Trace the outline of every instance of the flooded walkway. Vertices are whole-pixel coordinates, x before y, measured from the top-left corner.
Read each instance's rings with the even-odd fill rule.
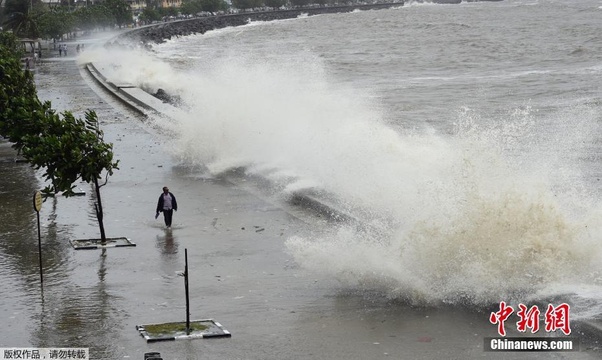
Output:
[[[0,163],[0,204],[3,218],[0,224],[0,281],[4,290],[0,311],[0,347],[88,347],[92,359],[142,359],[145,352],[158,351],[166,359],[427,359],[461,358],[548,359],[549,353],[521,353],[489,354],[483,352],[483,337],[496,336],[496,327],[488,322],[488,313],[456,308],[415,308],[388,299],[380,294],[365,293],[340,287],[336,280],[309,273],[297,267],[283,245],[286,238],[322,230],[325,224],[323,219],[308,212],[273,200],[241,182],[233,183],[222,179],[204,178],[194,170],[178,166],[168,154],[169,139],[150,128],[139,115],[130,112],[87,78],[73,58],[47,58],[38,66],[36,76],[40,98],[52,101],[55,110],[72,110],[79,117],[89,108],[97,111],[107,141],[112,142],[121,167],[102,189],[107,237],[126,236],[136,243],[136,247],[115,249],[75,251],[68,240],[97,237],[98,231],[93,211],[93,197],[88,184],[79,184],[86,196],[52,199],[45,202],[41,211],[44,278],[43,291],[39,281],[36,223],[31,201],[34,191],[42,186],[33,170],[23,164]],[[184,284],[177,272],[184,270],[184,248],[188,250],[190,278],[191,319],[215,319],[233,334],[230,339],[196,340],[147,344],[134,327],[140,324],[185,320]],[[156,202],[164,184],[177,196],[178,206],[172,230],[166,229],[161,219],[154,219]],[[578,359],[598,359],[598,352],[586,349],[577,353],[559,353],[557,358]]]

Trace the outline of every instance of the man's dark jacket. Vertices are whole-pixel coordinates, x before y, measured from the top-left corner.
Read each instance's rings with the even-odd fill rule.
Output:
[[[158,201],[157,208],[157,213],[162,212],[163,210],[164,201],[163,197],[164,195],[162,192],[161,194]],[[172,199],[172,209],[177,211],[177,202],[175,196],[170,192],[168,192]]]

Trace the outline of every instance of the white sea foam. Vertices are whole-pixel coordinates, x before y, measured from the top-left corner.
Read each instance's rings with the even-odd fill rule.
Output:
[[[580,292],[583,299],[599,291],[601,255],[595,236],[601,232],[600,210],[587,187],[579,182],[580,172],[569,152],[592,134],[576,130],[580,126],[594,126],[596,115],[586,107],[569,109],[548,123],[566,125],[557,136],[541,137],[543,124],[534,120],[534,111],[527,106],[511,111],[492,121],[469,109],[446,115],[456,122],[456,133],[443,135],[431,129],[395,131],[384,124],[380,108],[368,94],[330,80],[326,65],[309,51],[284,60],[256,53],[222,56],[213,62],[207,54],[200,63],[187,60],[187,72],[177,71],[148,53],[112,52],[110,58],[120,65],[104,65],[113,78],[154,89],[162,88],[181,97],[188,114],[173,123],[160,123],[176,133],[173,152],[184,164],[206,166],[214,175],[236,167],[267,177],[290,192],[313,188],[332,194],[341,208],[362,213],[363,226],[343,224],[334,234],[291,238],[285,244],[299,265],[339,279],[345,286],[381,290],[389,296],[406,299],[416,303],[461,302],[488,304],[502,300],[523,299],[579,292],[579,284],[595,284],[594,289]]]
[[[399,221],[384,231],[356,231],[352,226],[343,226],[336,235],[317,239],[291,238],[287,243],[292,253],[301,264],[333,275],[349,286],[382,289],[391,296],[403,298],[416,303],[461,302],[488,304],[504,299],[517,301],[568,294],[581,293],[579,284],[600,284],[599,269],[602,259],[595,235],[601,230],[600,208],[588,198],[588,193],[575,181],[574,172],[564,161],[571,158],[561,153],[582,141],[581,131],[565,131],[562,136],[571,138],[544,153],[540,149],[551,144],[553,139],[543,141],[533,133],[538,127],[529,119],[528,112],[515,114],[516,118],[496,128],[478,128],[473,114],[468,111],[462,114],[455,137],[437,139],[447,144],[445,148],[431,147],[431,151],[446,150],[437,157],[430,156],[419,147],[412,147],[411,154],[421,166],[404,166],[398,176],[422,179],[415,187],[390,187],[378,177],[370,178],[375,187],[395,198],[403,201],[397,209],[389,207],[390,216]],[[580,310],[592,313],[590,301],[575,301],[576,305],[589,304]],[[417,136],[418,142],[434,143],[429,136]],[[512,150],[518,148],[524,156],[512,157]],[[529,156],[528,151],[534,151],[538,156]],[[407,142],[402,136],[398,141]]]

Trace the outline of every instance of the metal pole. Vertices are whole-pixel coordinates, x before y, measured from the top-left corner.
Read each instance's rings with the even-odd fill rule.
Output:
[[[37,213],[37,222],[38,238],[39,258],[40,277],[41,281],[41,285],[43,285],[43,276],[42,261],[42,257],[41,238],[40,221],[40,217],[39,212],[35,212]]]
[[[41,238],[40,221],[40,217],[39,213],[41,209],[42,205],[42,197],[40,191],[35,191],[33,198],[33,205],[35,212],[36,210],[37,218],[38,241],[39,255],[39,262],[40,272],[41,286],[43,286],[43,280],[42,257]]]
[[[189,335],[190,333],[190,320],[189,301],[189,297],[188,276],[188,266],[187,253],[187,249],[185,249],[185,269],[184,274],[185,280],[185,284],[186,306],[186,334]]]

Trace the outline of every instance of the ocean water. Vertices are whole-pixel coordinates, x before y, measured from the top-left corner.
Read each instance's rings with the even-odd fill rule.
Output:
[[[452,5],[407,2],[405,6],[392,9],[317,16],[228,28],[171,40],[153,47],[151,52],[92,51],[82,58],[115,62],[108,79],[130,82],[154,91],[160,88],[180,97],[183,114],[174,119],[157,118],[152,121],[170,138],[170,152],[184,167],[197,169],[201,177],[221,176],[234,169],[269,180],[271,191],[285,200],[296,193],[310,193],[357,220],[334,223],[325,231],[286,238],[286,248],[299,266],[338,280],[344,288],[378,293],[416,305],[446,304],[487,306],[503,301],[528,303],[561,300],[569,302],[574,318],[595,318],[602,310],[602,212],[601,201],[600,78],[602,71],[602,2],[595,0],[510,0]]]

